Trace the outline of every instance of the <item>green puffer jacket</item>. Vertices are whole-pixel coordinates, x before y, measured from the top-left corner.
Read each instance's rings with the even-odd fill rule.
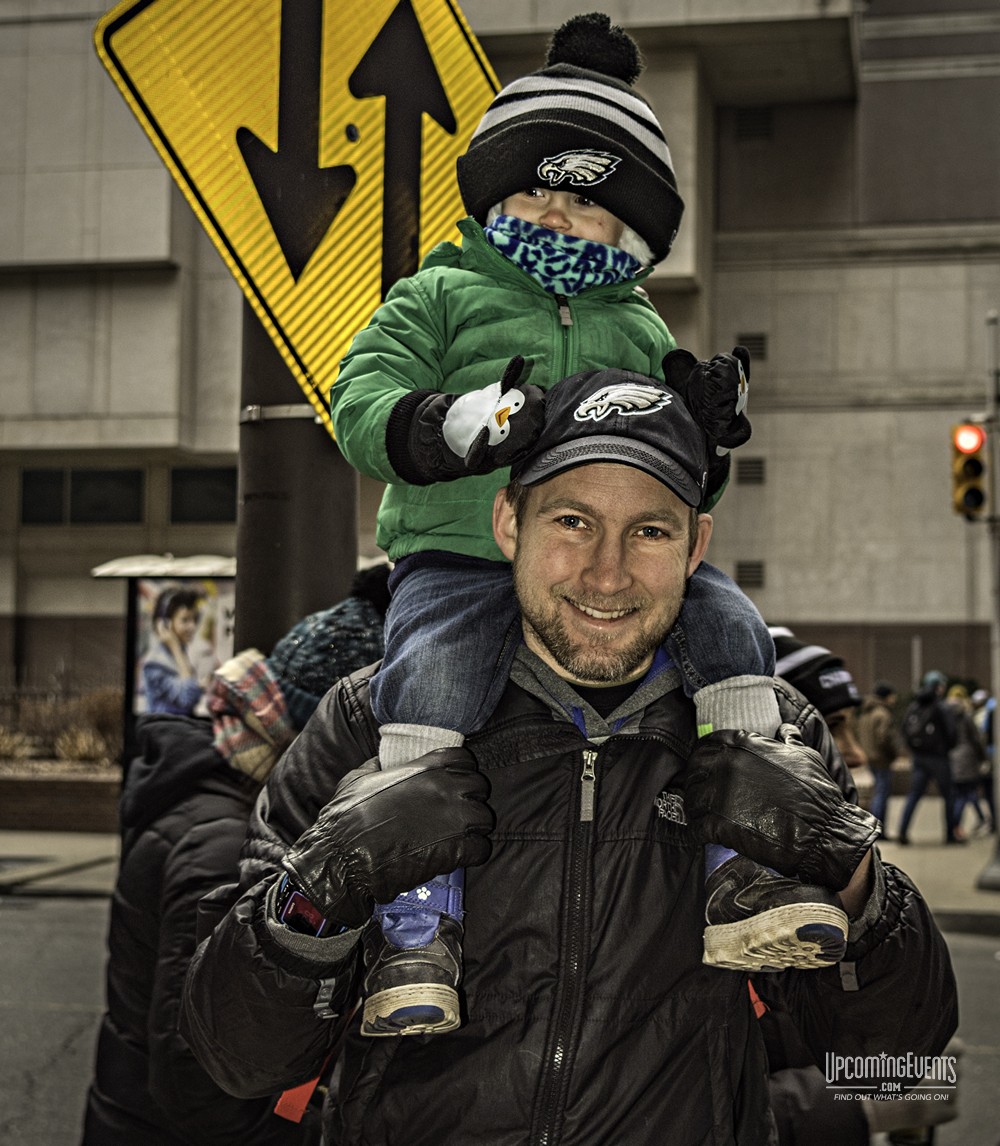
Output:
[[[437,549],[503,561],[491,533],[491,509],[495,492],[507,483],[508,470],[420,487],[402,484],[388,462],[385,443],[387,421],[395,404],[411,390],[430,390],[462,394],[497,382],[510,358],[521,353],[532,367],[523,380],[547,389],[561,378],[585,370],[621,366],[663,380],[662,359],[677,344],[645,295],[635,289],[644,276],[626,283],[589,289],[569,300],[557,298],[489,245],[480,226],[469,218],[458,224],[464,238],[461,248],[445,242],[430,252],[418,273],[396,283],[368,326],[356,336],[330,394],[331,415],[340,450],[355,469],[389,484],[378,515],[377,542],[393,560],[414,552]]]

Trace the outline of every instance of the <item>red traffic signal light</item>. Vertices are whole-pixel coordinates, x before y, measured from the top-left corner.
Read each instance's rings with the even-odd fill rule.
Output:
[[[987,487],[988,483],[987,460],[988,437],[985,428],[978,423],[967,422],[953,426],[951,430],[952,454],[952,483],[953,511],[972,521],[984,516],[988,508]]]
[[[981,450],[986,441],[986,432],[982,426],[974,423],[964,423],[955,427],[953,431],[953,440],[956,450],[965,455],[971,455]]]

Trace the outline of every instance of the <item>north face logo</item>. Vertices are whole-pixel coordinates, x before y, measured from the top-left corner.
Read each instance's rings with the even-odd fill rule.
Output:
[[[583,421],[588,420],[599,421],[612,414],[631,416],[648,414],[670,405],[671,395],[652,385],[634,382],[611,385],[596,392],[582,402],[574,413],[575,420]]]
[[[679,824],[687,825],[683,800],[680,794],[663,790],[656,798],[654,802],[660,817]]]
[[[566,180],[571,186],[588,187],[604,181],[614,170],[621,161],[620,157],[606,152],[591,150],[564,151],[558,155],[544,159],[537,169],[539,178],[553,187],[557,187]]]

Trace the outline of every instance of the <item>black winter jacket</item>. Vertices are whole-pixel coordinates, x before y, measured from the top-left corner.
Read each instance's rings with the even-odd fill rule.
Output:
[[[552,693],[544,670],[532,680],[515,674],[489,724],[468,742],[491,785],[490,803],[497,818],[490,861],[467,872],[463,989],[468,1010],[462,1028],[445,1036],[363,1040],[354,1029],[346,1044],[339,1093],[327,1105],[325,1142],[371,1146],[650,1146],[736,1143],[757,1146],[773,1141],[763,1044],[743,975],[703,965],[704,849],[690,834],[683,817],[684,765],[696,739],[693,708],[671,678],[607,739],[583,737],[581,710]],[[315,1076],[336,1036],[337,1024],[313,1011],[320,992],[345,1009],[357,993],[356,932],[327,940],[292,936],[274,923],[268,897],[284,851],[317,816],[344,774],[375,754],[376,731],[367,701],[367,672],[344,681],[330,694],[272,774],[253,815],[242,867],[243,896],[195,957],[186,983],[183,1028],[203,1064],[224,1088],[249,1097]],[[855,923],[843,968],[758,976],[755,985],[765,1001],[790,1011],[817,1061],[829,1050],[842,1054],[938,1053],[956,1027],[956,994],[947,949],[917,891],[902,873],[877,863],[872,924]],[[800,695],[777,683],[779,703],[846,786],[850,783],[821,719]],[[596,802],[593,820],[580,819],[585,754],[596,750]]]
[[[229,766],[212,746],[212,724],[206,720],[164,715],[143,718],[138,729],[143,756],[131,763],[121,805],[122,855],[113,899],[108,940],[107,1007],[100,1029],[94,1081],[89,1091],[83,1146],[179,1146],[226,1143],[290,1146],[318,1140],[318,1126],[298,1125],[273,1115],[273,1097],[242,1101],[219,1089],[199,1065],[177,1030],[182,982],[195,947],[198,905],[203,895],[235,878],[247,820],[261,786]]]

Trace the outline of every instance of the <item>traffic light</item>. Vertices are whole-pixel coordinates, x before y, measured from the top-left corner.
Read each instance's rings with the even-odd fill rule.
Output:
[[[983,426],[974,422],[965,422],[952,427],[951,433],[952,449],[952,490],[954,511],[970,520],[980,519],[987,513],[988,505],[987,432]]]

